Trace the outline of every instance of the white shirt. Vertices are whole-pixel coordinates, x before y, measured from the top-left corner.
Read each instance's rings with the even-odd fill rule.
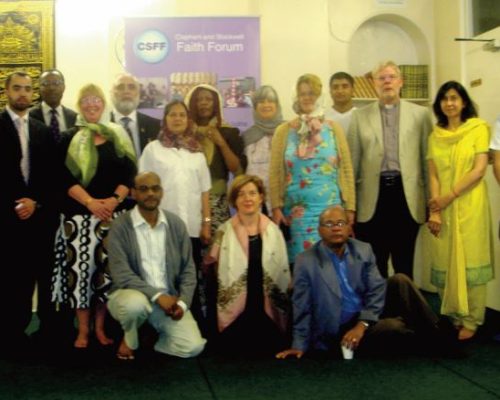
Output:
[[[496,120],[493,134],[492,134],[490,146],[491,149],[500,151],[500,115]]]
[[[357,107],[353,107],[348,111],[344,113],[341,113],[336,110],[332,107],[325,111],[325,119],[329,120],[333,120],[341,125],[344,131],[344,135],[347,136],[350,123],[352,115],[352,113],[356,108]]]
[[[130,213],[141,257],[141,262],[140,266],[142,279],[148,284],[160,290],[150,299],[153,303],[161,294],[169,294],[169,289],[167,286],[167,264],[165,247],[168,224],[165,214],[160,211],[156,225],[153,227],[143,218],[138,209],[137,205]],[[181,299],[177,302],[183,309],[185,313],[187,306]]]
[[[128,126],[132,134],[133,147],[136,153],[138,160],[141,154],[141,149],[139,131],[138,123],[137,118],[137,113],[134,109],[129,115],[124,115],[120,113],[116,110],[113,110],[114,121],[118,124],[123,127],[122,118],[126,117],[130,119]],[[124,129],[126,132],[125,128]]]
[[[165,253],[166,230],[169,225],[164,214],[160,212],[157,223],[153,228],[145,220],[140,213],[137,206],[131,211],[131,218],[136,235],[141,256],[141,270],[143,280],[148,284],[163,291],[168,292],[167,283],[167,275]]]
[[[54,109],[57,111],[56,117],[58,121],[59,125],[59,131],[62,132],[66,131],[68,128],[65,121],[62,105],[60,105]],[[52,114],[50,111],[53,109],[47,103],[43,102],[42,101],[41,106],[43,116],[45,123],[46,126],[50,126],[51,116],[52,118]]]
[[[22,155],[21,164],[21,170],[26,183],[29,177],[29,137],[30,139],[29,130],[29,122],[28,124],[29,115],[27,112],[22,118],[18,115],[8,106],[5,107],[12,120],[19,136],[24,133],[24,138],[19,137]],[[23,127],[22,134],[19,130],[19,125],[22,121]]]
[[[18,120],[22,118],[18,115],[7,105],[5,109],[6,109],[13,122],[17,130],[18,124]],[[29,113],[27,113],[22,117],[24,120],[24,131],[26,134],[27,141],[29,144],[29,139],[30,135],[29,134],[29,125],[28,121],[29,117]]]
[[[139,161],[139,172],[151,171],[156,173],[160,176],[164,193],[160,207],[178,215],[186,225],[190,237],[198,238],[200,233],[202,221],[202,211],[201,194],[210,190],[211,184],[210,174],[205,156],[202,152],[194,153],[184,149],[168,148],[163,146],[157,139],[146,145]]]

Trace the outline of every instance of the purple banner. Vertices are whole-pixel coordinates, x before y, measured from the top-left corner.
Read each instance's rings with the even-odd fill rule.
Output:
[[[125,58],[127,71],[138,77],[141,82],[141,103],[139,107],[149,114],[161,118],[163,108],[167,102],[175,98],[183,98],[192,87],[202,83],[208,83],[218,88],[224,101],[224,118],[242,131],[253,124],[250,95],[260,83],[260,22],[258,17],[225,18],[221,17],[194,17],[192,18],[125,18]]]

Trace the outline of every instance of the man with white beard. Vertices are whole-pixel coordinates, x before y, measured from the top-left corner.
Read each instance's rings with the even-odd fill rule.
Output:
[[[111,93],[111,97],[114,109],[111,113],[111,121],[120,123],[131,138],[136,153],[138,159],[147,143],[157,138],[160,128],[160,120],[137,111],[137,107],[139,103],[140,91],[140,84],[136,77],[128,73],[124,73],[117,76],[112,87]]]

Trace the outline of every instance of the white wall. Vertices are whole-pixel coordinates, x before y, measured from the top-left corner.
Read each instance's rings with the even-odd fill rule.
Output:
[[[465,52],[465,84],[471,96],[478,105],[479,112],[481,117],[490,123],[493,128],[496,117],[500,114],[500,98],[499,94],[500,82],[500,76],[498,72],[498,68],[500,64],[500,51],[495,52],[483,51],[483,44],[470,43]],[[489,186],[490,199],[490,203],[492,207],[492,219],[494,236],[495,250],[496,279],[488,285],[488,298],[487,305],[492,308],[500,311],[500,243],[498,239],[498,232],[500,217],[500,188],[493,176],[491,167],[487,174],[487,182]],[[500,39],[500,27],[483,34],[481,38],[496,38]],[[470,81],[481,79],[482,85],[472,88],[470,86]]]
[[[455,42],[454,37],[468,37],[467,0],[440,0],[435,2],[436,32],[436,68],[437,86],[449,80],[456,80],[462,83],[478,106],[480,117],[493,124],[500,111],[500,103],[498,93],[500,86],[500,76],[497,69],[500,64],[500,52],[489,52],[483,50],[483,43],[465,42]],[[495,263],[495,270],[497,278],[488,284],[488,293],[487,306],[500,311],[500,244],[498,238],[498,225],[500,217],[500,210],[498,206],[500,202],[500,189],[493,176],[491,168],[489,167],[486,178],[489,187],[490,201],[492,208],[492,220],[495,246],[494,253],[496,258]],[[500,38],[500,27],[492,31],[483,34],[481,38]],[[482,85],[473,88],[470,86],[471,80],[481,79]]]
[[[326,84],[331,73],[340,70],[350,70],[348,55],[349,44],[356,29],[366,20],[380,14],[395,15],[413,22],[419,27],[430,49],[429,57],[432,64],[433,50],[433,0],[404,0],[405,6],[380,6],[376,0],[214,0],[207,1],[199,0],[88,0],[84,2],[76,2],[72,0],[57,0],[56,5],[56,65],[66,75],[67,89],[64,101],[68,106],[73,106],[79,86],[91,81],[108,88],[115,74],[123,70],[116,54],[121,54],[120,45],[123,40],[123,16],[261,16],[261,28],[262,83],[274,85],[281,97],[285,118],[292,117],[291,102],[292,90],[297,77],[306,72],[317,73]],[[397,52],[397,43],[392,45],[385,40],[380,40],[388,51],[379,50],[375,53],[382,59],[388,58],[389,49]],[[378,61],[370,58],[368,70]],[[325,104],[330,104],[327,91],[325,91]],[[373,47],[373,43],[367,43],[367,47]]]
[[[57,0],[56,5],[56,65],[66,75],[67,87],[64,103],[73,107],[79,86],[92,81],[108,89],[114,76],[123,70],[119,60],[123,30],[122,17],[131,16],[261,16],[261,31],[262,83],[274,85],[281,97],[285,118],[292,117],[291,104],[292,89],[298,76],[306,71],[318,74],[326,84],[331,73],[340,70],[358,70],[370,69],[376,62],[375,58],[385,59],[396,54],[402,40],[397,33],[402,23],[403,35],[419,33],[429,53],[425,54],[417,45],[415,53],[405,57],[417,57],[431,66],[431,94],[435,93],[436,87],[448,79],[461,80],[467,86],[471,79],[481,78],[484,84],[469,91],[480,106],[481,116],[492,123],[499,112],[498,93],[500,76],[495,69],[499,64],[500,53],[483,52],[480,44],[455,42],[453,38],[465,35],[464,0],[402,0],[403,5],[385,6],[376,0],[173,0],[88,0],[84,2],[69,0]],[[384,22],[394,23],[394,35],[374,28],[373,40],[367,40],[366,51],[359,47],[359,58],[354,57],[349,51],[353,36],[363,22],[384,14]],[[500,279],[490,284],[488,305],[500,310]],[[500,189],[489,175],[490,190],[493,206],[499,203]],[[500,210],[494,207],[493,216],[496,229]],[[428,275],[425,269],[419,278],[425,283]],[[325,89],[325,104],[331,104]],[[425,253],[425,243],[416,250]],[[496,264],[499,273],[500,256]],[[500,254],[497,241],[496,256]],[[500,37],[497,29],[493,34]],[[394,60],[401,63],[406,60]]]

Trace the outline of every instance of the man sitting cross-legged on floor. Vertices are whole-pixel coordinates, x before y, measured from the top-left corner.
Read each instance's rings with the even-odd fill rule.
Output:
[[[192,257],[191,242],[185,226],[181,219],[172,213],[158,208],[163,194],[160,177],[152,172],[143,172],[136,177],[131,192],[137,204],[133,209],[122,215],[113,222],[109,235],[108,249],[109,265],[113,283],[112,291],[109,297],[108,307],[112,316],[119,321],[124,331],[123,339],[118,350],[117,357],[121,359],[134,359],[134,352],[138,347],[138,328],[147,320],[160,335],[154,347],[156,351],[185,358],[197,356],[204,348],[206,341],[201,335],[197,324],[188,308],[191,302],[196,283],[194,263]]]
[[[378,353],[382,355],[406,353],[424,348],[446,355],[455,356],[452,337],[448,337],[439,320],[412,281],[405,274],[397,274],[386,280],[382,278],[376,264],[375,257],[370,245],[349,237],[350,229],[344,209],[340,206],[331,206],[320,214],[318,231],[322,239],[313,246],[296,257],[293,290],[293,339],[292,348],[278,353],[277,358],[292,356],[301,358],[306,351],[328,351],[340,356],[340,344],[355,350],[357,355]]]

